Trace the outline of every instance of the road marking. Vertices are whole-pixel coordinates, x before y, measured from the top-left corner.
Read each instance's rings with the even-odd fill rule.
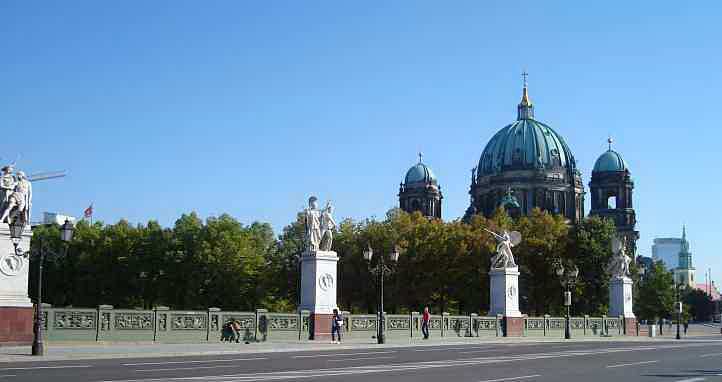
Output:
[[[432,351],[437,351],[454,350],[458,350],[473,349],[476,347],[434,347],[436,348],[426,349],[413,349],[413,351],[421,352]]]
[[[611,365],[605,366],[608,368],[613,368],[620,367],[637,365],[653,363],[659,362],[659,360],[652,360],[650,361],[643,361],[639,362],[622,364]]]
[[[697,378],[693,378],[681,380],[675,381],[676,382],[697,382],[706,380],[706,378],[696,377]]]
[[[9,377],[14,377],[17,375],[0,375],[0,378]]]
[[[28,367],[20,368],[22,367],[10,368],[6,368],[0,369],[0,371],[15,370],[23,370],[44,369],[53,369],[74,368],[89,368],[93,366],[87,365],[68,365],[66,366],[40,366]]]
[[[351,361],[369,360],[378,359],[387,359],[394,358],[394,356],[383,356],[381,357],[372,357],[356,358],[336,359],[328,360],[328,362],[332,362]]]
[[[507,381],[525,379],[540,377],[542,375],[526,375],[528,376],[513,377],[496,379],[480,381],[481,382],[494,382]]]
[[[702,358],[716,356],[722,355],[722,353],[710,353],[712,354],[707,354],[699,356]]]
[[[525,361],[540,359],[571,358],[582,356],[598,356],[602,354],[610,354],[624,352],[638,351],[640,347],[627,347],[623,348],[601,349],[591,349],[587,351],[578,351],[566,353],[552,352],[536,353],[513,356],[476,357],[453,360],[444,360],[396,363],[362,366],[349,366],[333,368],[297,370],[293,371],[284,371],[218,375],[206,375],[194,377],[172,377],[116,380],[107,380],[104,382],[163,382],[174,381],[187,382],[191,381],[216,382],[237,382],[264,381],[335,376],[358,375],[394,372],[415,371],[426,369],[453,367],[461,367]],[[684,347],[691,347],[710,346],[708,343],[687,345],[665,345],[649,347],[651,349],[674,349]]]
[[[257,358],[239,358],[235,359],[213,360],[200,360],[178,361],[159,362],[145,363],[134,363],[122,364],[122,366],[138,366],[155,365],[174,364],[197,363],[206,363],[227,362],[240,361],[261,360],[265,360],[269,358],[263,357],[259,357]]]
[[[362,355],[385,354],[392,353],[396,353],[396,351],[383,351],[381,352],[375,352],[355,353],[335,354],[331,354],[309,355],[305,355],[293,356],[290,358],[309,358],[324,357],[347,356]]]
[[[168,368],[145,369],[133,370],[136,372],[148,372],[163,371],[186,370],[206,369],[219,368],[229,368],[238,366],[236,365],[218,365],[216,366],[200,366],[190,367]]]

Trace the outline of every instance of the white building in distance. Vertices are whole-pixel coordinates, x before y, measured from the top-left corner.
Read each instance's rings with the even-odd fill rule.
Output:
[[[77,219],[75,217],[63,215],[61,214],[48,212],[44,212],[43,217],[43,224],[54,224],[63,225],[67,219],[70,223],[75,224]]]
[[[652,247],[652,258],[656,261],[662,261],[669,272],[678,267],[679,255],[682,248],[682,239],[678,238],[655,238]]]

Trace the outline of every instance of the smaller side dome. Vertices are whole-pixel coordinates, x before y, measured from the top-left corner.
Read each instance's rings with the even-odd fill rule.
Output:
[[[405,178],[405,185],[420,183],[431,183],[436,184],[436,178],[431,169],[422,162],[422,158],[423,154],[419,153],[419,162],[410,168],[407,172]]]
[[[615,151],[610,149],[599,157],[595,163],[593,170],[593,172],[605,172],[624,171],[628,169],[626,164],[620,154]]]

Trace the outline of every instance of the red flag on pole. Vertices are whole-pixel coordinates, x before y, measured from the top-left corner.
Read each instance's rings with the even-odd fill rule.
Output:
[[[84,217],[87,218],[91,218],[93,213],[93,205],[91,202],[91,205],[86,209],[85,209],[84,213]]]

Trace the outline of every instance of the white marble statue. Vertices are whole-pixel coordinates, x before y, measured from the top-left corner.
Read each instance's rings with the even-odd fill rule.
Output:
[[[323,251],[330,251],[332,246],[333,236],[333,231],[336,229],[337,225],[332,216],[333,208],[329,201],[323,211],[321,217],[321,240],[320,249]]]
[[[309,207],[304,211],[305,219],[305,244],[307,252],[315,252],[319,250],[321,239],[321,213],[318,208],[317,199],[315,196],[311,196],[308,201]]]
[[[14,169],[12,165],[2,167],[0,171],[0,211],[3,210],[5,205],[8,201],[10,196],[14,190],[17,182],[14,174],[13,173]]]
[[[613,254],[609,261],[606,269],[613,279],[621,279],[629,277],[629,266],[631,259],[625,252],[625,240],[617,237],[612,238],[612,250]]]
[[[516,231],[509,232],[505,231],[500,235],[492,231],[485,229],[488,232],[492,234],[497,241],[497,252],[491,259],[490,265],[491,269],[513,268],[517,267],[511,249],[514,246],[518,245],[521,241],[521,234]]]
[[[13,191],[8,197],[7,203],[6,201],[0,211],[0,222],[10,223],[18,218],[24,224],[29,223],[32,203],[32,186],[30,182],[22,171],[18,171],[15,177],[16,184]]]

